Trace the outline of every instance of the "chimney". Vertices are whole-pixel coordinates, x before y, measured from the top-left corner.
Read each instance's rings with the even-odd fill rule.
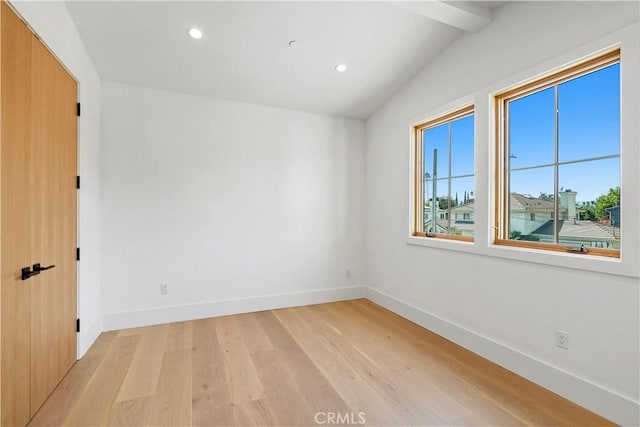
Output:
[[[576,200],[577,192],[568,189],[564,191],[560,192],[560,202],[561,206],[567,209],[567,219],[572,220],[576,219]]]

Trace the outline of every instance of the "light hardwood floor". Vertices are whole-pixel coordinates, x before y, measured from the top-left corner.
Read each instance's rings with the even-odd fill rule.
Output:
[[[568,401],[366,300],[342,302],[268,311],[103,333],[82,360],[78,361],[33,419],[31,426],[58,425],[96,426],[109,425],[313,425],[327,422],[327,417],[356,425],[364,419],[367,425],[580,425],[611,425],[607,421]]]

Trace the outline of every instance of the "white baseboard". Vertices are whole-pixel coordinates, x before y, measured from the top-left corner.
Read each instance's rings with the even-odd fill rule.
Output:
[[[80,333],[78,334],[77,347],[77,358],[81,359],[91,346],[103,331],[102,318],[101,316],[97,316],[87,325],[81,323]]]
[[[106,331],[227,315],[361,298],[366,298],[423,327],[523,377],[620,425],[640,426],[640,403],[538,359],[423,310],[378,290],[361,286],[337,288],[218,301],[123,312],[107,313],[90,324],[79,336],[78,356],[83,355],[102,330]]]
[[[523,353],[491,339],[464,328],[438,316],[429,313],[376,289],[367,288],[367,298],[373,302],[471,351],[503,367],[620,425],[636,426],[640,425],[640,403]]]
[[[106,313],[103,314],[103,330],[106,331],[192,320],[219,316],[252,312],[281,308],[316,304],[362,298],[366,297],[366,286],[355,286],[346,288],[336,288],[244,298],[214,301],[202,303],[154,308],[153,309]]]

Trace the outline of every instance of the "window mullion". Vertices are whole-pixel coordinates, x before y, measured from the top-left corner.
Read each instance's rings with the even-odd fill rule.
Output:
[[[452,126],[451,121],[448,125],[448,174],[447,209],[447,234],[451,234],[451,181],[452,161],[451,157],[452,153],[451,144],[451,130]]]
[[[437,235],[437,208],[438,210],[437,201],[437,149],[433,149],[433,159],[432,185],[433,183],[432,190],[432,233]]]
[[[559,193],[559,165],[558,167],[559,159],[559,122],[558,85],[554,85],[554,90],[554,162],[554,218],[553,222],[554,238],[554,243],[557,244],[559,243],[558,229],[559,213],[558,201],[560,196]]]

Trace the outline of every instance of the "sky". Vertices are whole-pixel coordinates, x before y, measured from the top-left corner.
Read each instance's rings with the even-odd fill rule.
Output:
[[[457,192],[461,204],[466,190],[468,194],[474,191],[474,178],[465,175],[474,175],[474,116],[468,116],[452,122],[450,127],[451,135],[451,162],[452,166],[451,175],[451,196],[454,200]],[[449,124],[444,124],[425,131],[424,136],[425,145],[424,150],[424,160],[425,170],[433,176],[433,149],[437,148],[437,175],[439,179],[449,176],[448,143]],[[448,193],[448,182],[440,179],[437,184],[437,197],[446,197]],[[433,193],[431,183],[427,189],[428,199]]]
[[[559,163],[620,154],[620,71],[618,63],[602,69],[563,83],[557,86],[558,106],[558,157]],[[554,100],[556,91],[553,87],[510,102],[509,107],[510,126],[509,133],[511,151],[510,164],[511,169],[542,165],[554,162]],[[433,149],[438,148],[438,178],[449,176],[447,133],[451,130],[452,197],[458,196],[461,202],[465,191],[473,191],[473,178],[452,178],[460,175],[473,174],[473,136],[474,118],[470,116],[445,124],[424,131],[424,167],[426,172],[433,173]],[[577,191],[577,202],[594,201],[599,196],[620,185],[619,158],[612,158],[560,165],[558,169],[560,189]],[[511,172],[511,191],[536,196],[543,192],[549,194],[554,191],[554,166]],[[438,182],[437,192],[439,197],[446,197],[448,184],[446,180]],[[431,198],[432,188],[430,183],[426,192]]]
[[[620,96],[619,63],[558,85],[558,160],[562,162],[620,154]],[[511,159],[510,165],[512,169],[554,162],[554,87],[545,90],[511,102],[509,106]],[[610,188],[619,186],[619,159],[609,159],[559,166],[559,186],[578,192],[577,200],[582,201],[595,200],[599,195],[607,193]],[[543,169],[512,172],[512,191],[538,196],[540,192],[553,193],[553,167],[547,171]]]

